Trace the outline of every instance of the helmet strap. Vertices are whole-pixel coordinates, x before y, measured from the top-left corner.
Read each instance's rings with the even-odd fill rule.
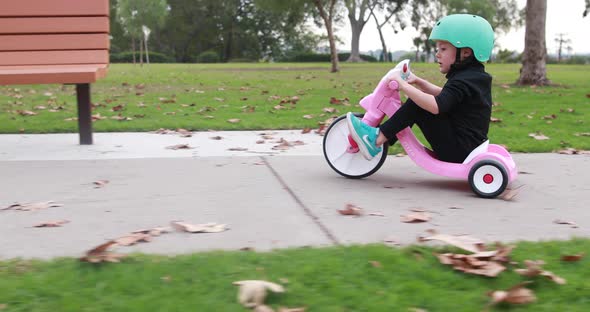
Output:
[[[456,51],[455,64],[460,64],[461,62],[461,49],[463,48],[456,48]]]

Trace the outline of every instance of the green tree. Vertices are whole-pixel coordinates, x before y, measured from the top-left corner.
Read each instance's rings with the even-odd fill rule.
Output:
[[[120,24],[131,39],[131,44],[134,55],[134,64],[135,60],[136,42],[139,42],[140,56],[140,62],[143,62],[142,53],[147,44],[143,30],[143,25],[151,29],[157,29],[163,26],[169,11],[169,7],[166,0],[118,0],[116,14]]]

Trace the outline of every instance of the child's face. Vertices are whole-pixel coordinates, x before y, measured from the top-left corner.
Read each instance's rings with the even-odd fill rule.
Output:
[[[449,72],[451,65],[455,62],[456,54],[456,49],[453,45],[446,41],[436,41],[436,52],[435,56],[439,65],[439,69],[441,73],[445,74]]]

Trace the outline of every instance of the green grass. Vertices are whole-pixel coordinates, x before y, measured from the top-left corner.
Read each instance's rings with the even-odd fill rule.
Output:
[[[282,283],[286,286],[287,293],[270,295],[266,302],[271,306],[308,307],[307,311],[407,311],[411,308],[420,308],[430,311],[482,311],[489,301],[486,292],[493,290],[506,289],[526,279],[514,273],[511,266],[496,279],[459,273],[438,262],[431,252],[446,252],[446,247],[411,246],[403,248],[392,248],[381,245],[355,246],[342,247],[285,249],[265,253],[249,252],[207,252],[173,257],[134,255],[117,264],[94,265],[71,259],[61,259],[49,261],[29,260],[0,261],[0,305],[6,305],[3,311],[246,311],[236,302],[237,289],[231,282],[246,279],[259,279]],[[568,241],[551,241],[535,243],[520,242],[512,254],[512,260],[522,263],[526,259],[546,261],[544,268],[568,280],[566,285],[558,285],[544,278],[528,278],[534,282],[530,287],[539,299],[533,304],[511,307],[504,303],[491,310],[498,311],[587,311],[590,306],[590,267],[587,257],[578,262],[560,262],[560,256],[590,250],[590,239],[573,239]],[[372,266],[371,261],[377,261],[381,266]]]
[[[154,64],[142,67],[125,64],[111,64],[108,77],[92,85],[92,100],[95,105],[94,112],[108,119],[96,121],[93,126],[96,132],[149,131],[161,128],[199,130],[237,130],[318,128],[318,123],[350,111],[363,111],[357,104],[362,97],[370,93],[391,64],[345,64],[339,73],[329,73],[329,64]],[[502,120],[491,125],[489,136],[492,142],[506,145],[511,151],[532,152],[547,152],[569,147],[585,150],[590,150],[589,128],[586,118],[590,113],[590,81],[587,76],[590,65],[547,65],[547,74],[556,86],[535,88],[514,86],[521,65],[514,64],[489,64],[486,69],[494,76],[493,95],[494,106],[493,116]],[[77,116],[74,86],[36,85],[32,86],[0,86],[0,133],[44,133],[77,132],[77,122],[65,120]],[[434,64],[414,64],[413,70],[419,75],[442,86],[444,79]],[[296,104],[285,103],[283,109],[274,109],[283,100],[294,96],[300,97]],[[330,97],[349,100],[350,106],[330,104]],[[528,135],[537,132],[547,135],[550,140],[538,141]],[[23,116],[17,111],[34,111],[36,116]],[[133,119],[124,121],[110,119],[119,115]],[[322,110],[329,107],[337,109],[336,113],[327,113]],[[233,118],[241,119],[237,124],[226,121]],[[543,119],[554,114],[556,119]],[[313,115],[307,120],[303,115]],[[142,83],[143,89],[135,88]],[[122,110],[112,111],[115,106]]]

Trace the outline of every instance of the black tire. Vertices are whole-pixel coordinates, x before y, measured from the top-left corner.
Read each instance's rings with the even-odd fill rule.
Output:
[[[502,193],[506,189],[508,182],[508,175],[506,170],[502,164],[494,160],[481,160],[474,165],[470,170],[468,178],[470,186],[473,192],[480,197],[485,198],[494,198]],[[496,180],[500,179],[500,181]]]
[[[381,155],[376,156],[376,160],[367,161],[366,159],[362,158],[364,162],[365,166],[370,166],[363,170],[352,173],[353,172],[347,172],[342,168],[338,168],[338,165],[333,163],[331,157],[332,153],[329,153],[327,149],[331,146],[328,142],[330,140],[336,140],[336,139],[331,136],[335,131],[335,129],[344,126],[340,123],[346,124],[346,114],[335,119],[327,129],[324,135],[323,142],[323,154],[330,167],[339,174],[347,178],[355,179],[359,179],[367,177],[373,174],[379,170],[387,157],[387,153],[389,144],[385,143]],[[342,142],[342,146],[348,146],[348,140]],[[362,118],[364,114],[355,113],[355,116]],[[339,135],[337,140],[340,140],[340,135]],[[359,152],[358,157],[362,157]]]

